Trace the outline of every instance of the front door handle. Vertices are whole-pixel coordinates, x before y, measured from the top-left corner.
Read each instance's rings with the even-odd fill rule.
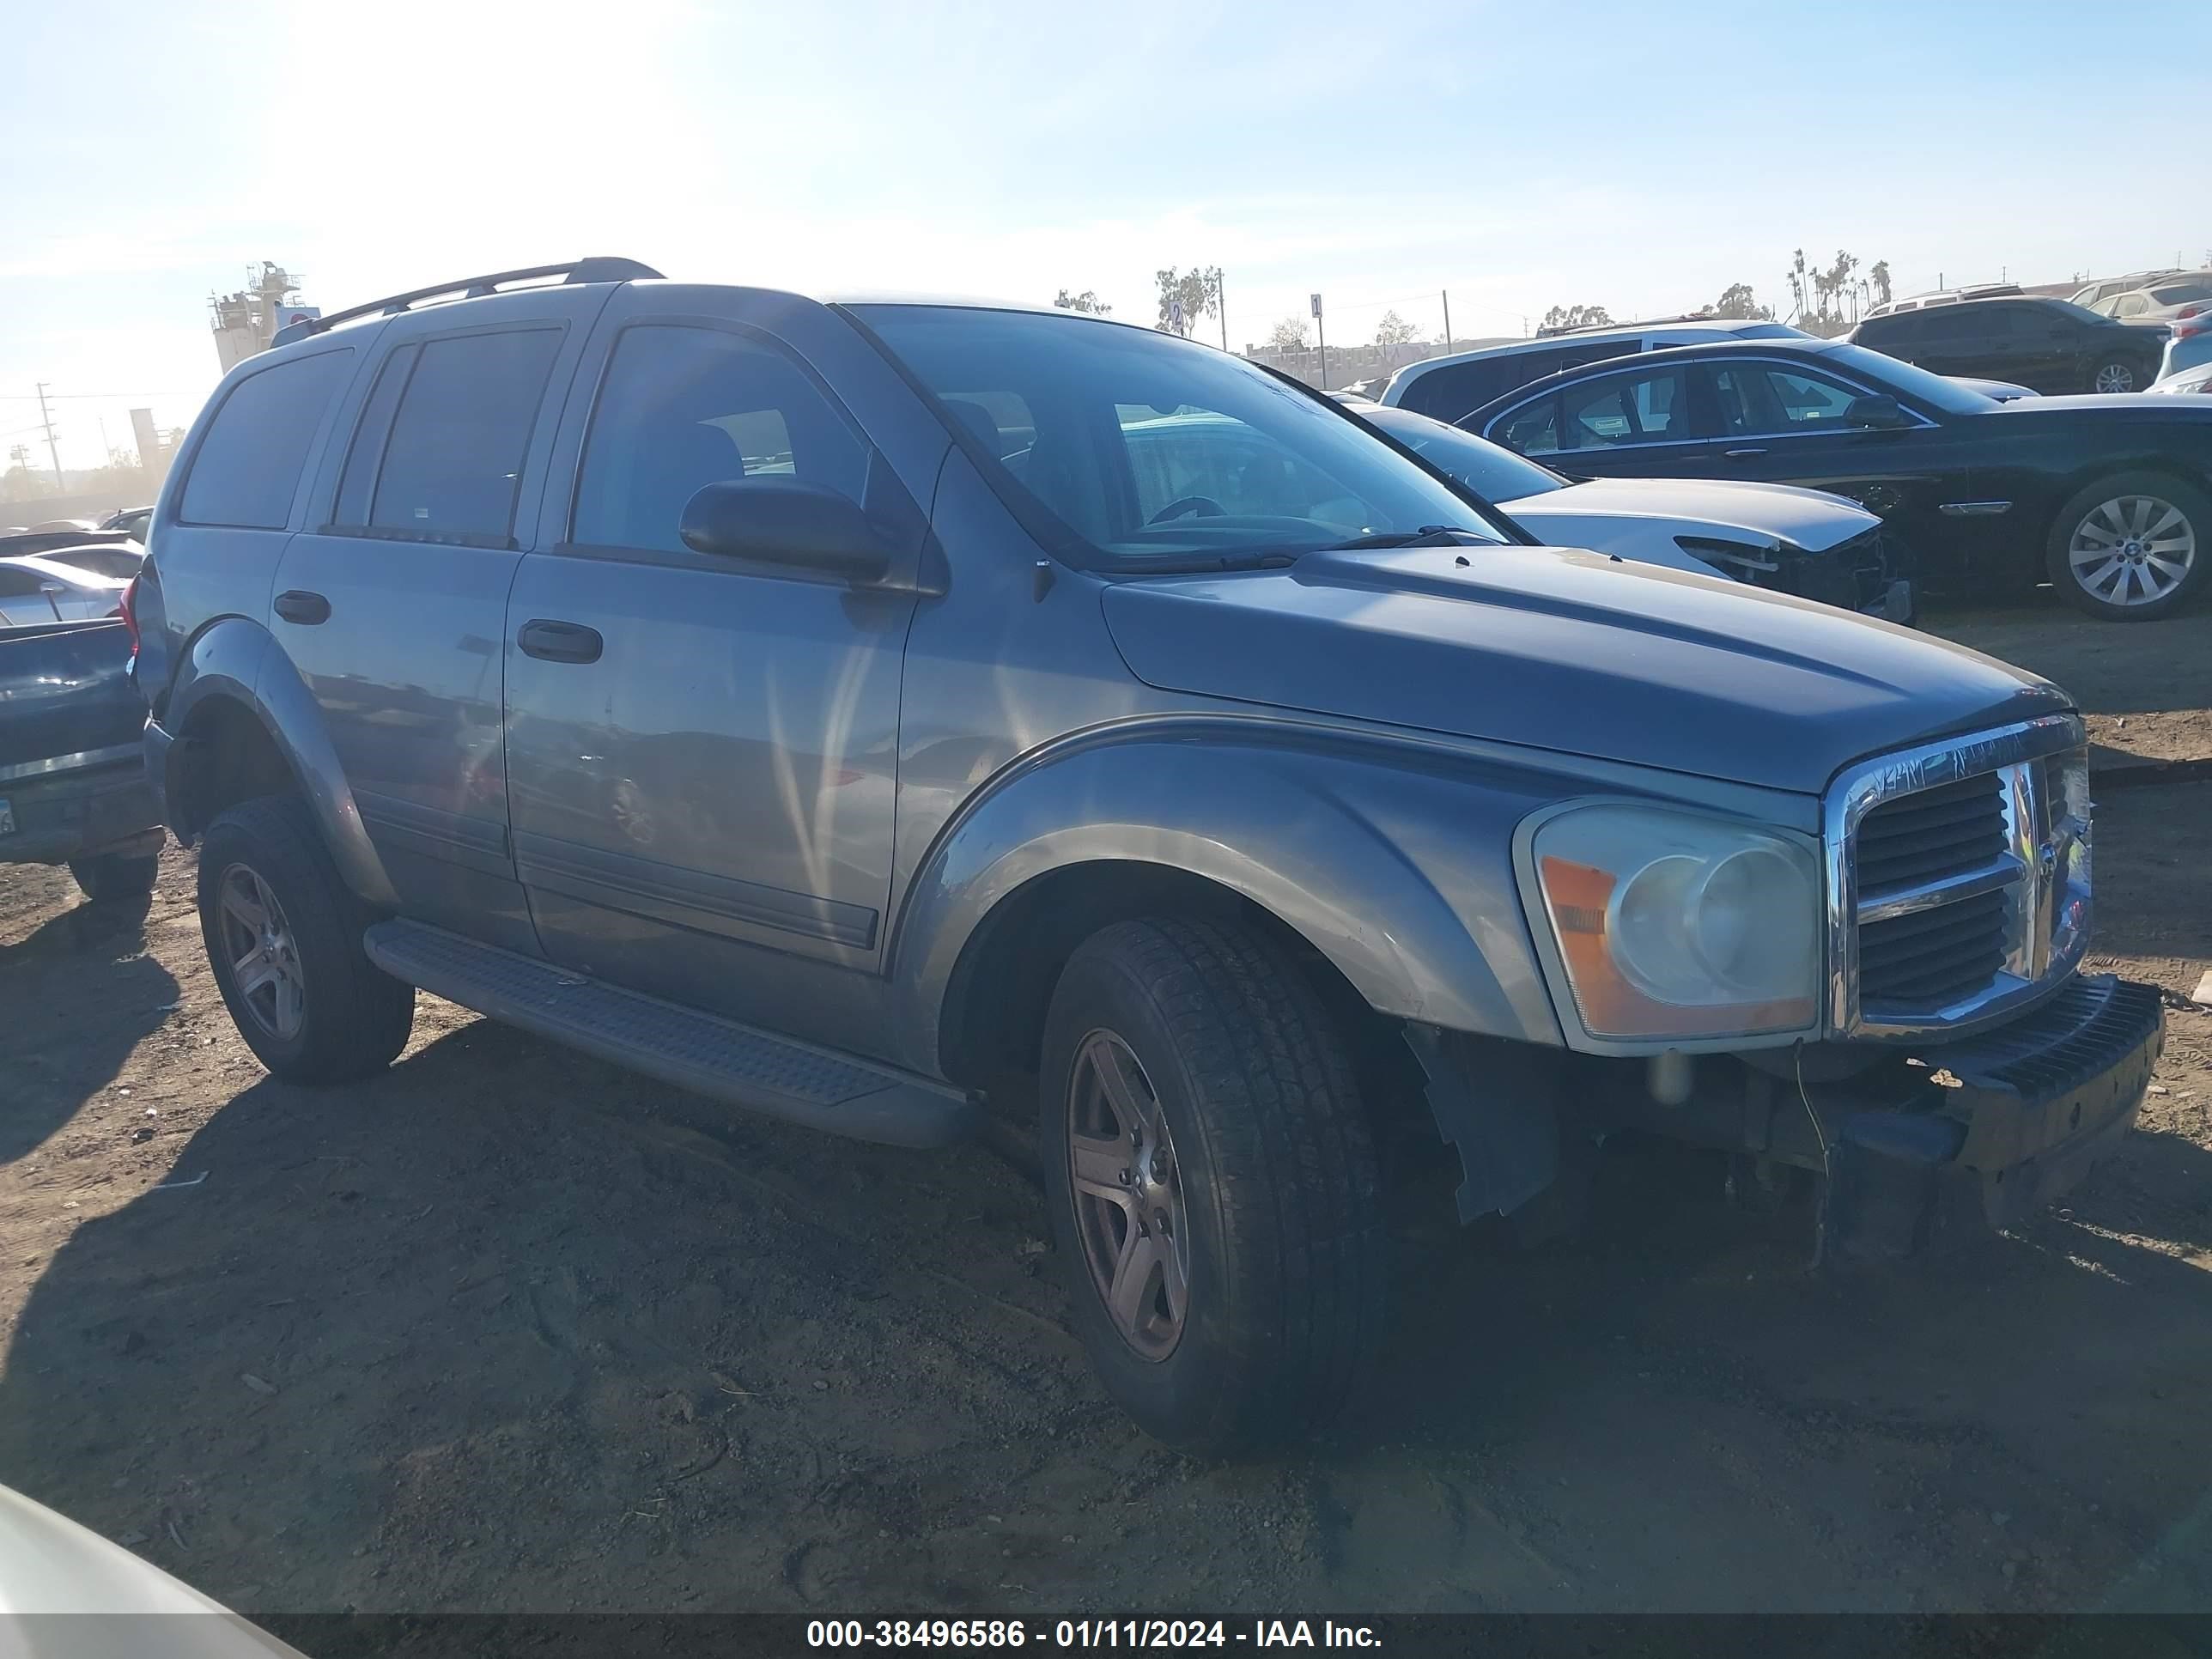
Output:
[[[524,624],[518,633],[518,644],[526,655],[544,661],[567,663],[590,663],[599,659],[605,644],[599,631],[583,625],[556,620],[534,619]]]
[[[1724,458],[1734,459],[1752,458],[1762,455],[1767,453],[1764,447],[1741,447],[1728,449],[1723,452]]]
[[[327,621],[331,614],[331,608],[328,599],[320,593],[301,590],[291,590],[279,594],[274,601],[273,609],[278,617],[289,622],[305,626],[319,625]]]

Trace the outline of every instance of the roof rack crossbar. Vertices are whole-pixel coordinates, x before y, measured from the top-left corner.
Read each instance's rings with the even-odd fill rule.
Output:
[[[505,270],[434,285],[349,307],[320,318],[298,320],[278,331],[270,344],[279,346],[322,332],[338,324],[373,314],[388,316],[405,313],[419,301],[455,294],[467,299],[493,295],[504,284],[558,276],[567,283],[614,282],[660,278],[663,273],[638,261],[614,256],[597,256],[568,262]]]

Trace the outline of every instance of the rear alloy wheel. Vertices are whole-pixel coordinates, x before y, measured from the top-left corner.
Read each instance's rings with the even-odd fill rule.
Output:
[[[1039,1152],[1074,1326],[1108,1394],[1154,1437],[1185,1451],[1212,1456],[1293,1441],[1328,1421],[1358,1385],[1374,1356],[1383,1320],[1385,1249],[1376,1163],[1349,1054],[1333,1018],[1293,958],[1264,932],[1234,921],[1160,918],[1119,922],[1094,934],[1074,951],[1054,990],[1042,1042]]]
[[[2137,387],[2137,376],[2132,367],[2124,362],[2111,362],[2098,367],[2092,377],[2092,389],[2094,392],[2109,394],[2133,392]]]
[[[216,983],[242,1038],[272,1075],[295,1083],[332,1083],[363,1078],[384,1068],[403,1049],[411,1028],[415,990],[375,969],[362,947],[368,915],[341,881],[304,800],[290,796],[251,799],[221,814],[204,835],[199,863],[198,902],[204,939]]]
[[[2052,581],[2068,601],[2089,614],[2112,620],[2148,620],[2170,614],[2182,605],[2201,580],[2207,535],[2212,535],[2212,507],[2202,493],[2180,481],[2153,474],[2136,474],[2101,481],[2077,494],[2059,513],[2051,532],[2047,562]]]

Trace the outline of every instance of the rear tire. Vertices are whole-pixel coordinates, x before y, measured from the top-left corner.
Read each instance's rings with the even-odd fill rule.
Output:
[[[106,854],[68,862],[69,871],[88,900],[96,904],[111,903],[146,897],[152,890],[159,872],[159,853],[141,856]]]
[[[1077,1330],[1107,1391],[1146,1432],[1177,1449],[1212,1457],[1296,1440],[1333,1419],[1367,1372],[1383,1328],[1387,1247],[1375,1152],[1346,1047],[1320,1000],[1282,947],[1255,929],[1233,922],[1154,919],[1115,923],[1084,942],[1062,972],[1046,1023],[1041,1071],[1041,1151],[1047,1194]]]
[[[2048,532],[2045,566],[2060,597],[2087,615],[2114,621],[2148,621],[2173,614],[2200,588],[2212,556],[2212,500],[2191,484],[2161,473],[2136,471],[2094,482],[2063,504]]]
[[[198,901],[204,942],[214,975],[240,1035],[272,1076],[310,1085],[358,1079],[384,1069],[404,1047],[412,1027],[415,989],[373,966],[362,946],[368,915],[338,876],[305,802],[295,797],[264,797],[228,810],[207,830],[199,860]]]
[[[2104,394],[2129,393],[2137,390],[2141,382],[2135,366],[2123,360],[2112,360],[2100,364],[2091,371],[2087,389],[2089,392]]]

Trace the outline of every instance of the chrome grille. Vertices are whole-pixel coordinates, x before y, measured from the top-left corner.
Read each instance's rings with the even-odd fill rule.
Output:
[[[2006,851],[2005,805],[1999,775],[1991,773],[1888,800],[1871,810],[1859,824],[1857,843],[1857,887],[1862,900],[1902,887],[1963,872],[1990,863]]]
[[[2066,976],[2086,948],[2090,902],[2086,758],[2079,719],[2069,714],[1893,756],[1861,766],[1838,781],[1827,803],[1832,895],[1829,1029],[1837,1036],[1900,1036],[1955,1030],[1984,1021]]]

